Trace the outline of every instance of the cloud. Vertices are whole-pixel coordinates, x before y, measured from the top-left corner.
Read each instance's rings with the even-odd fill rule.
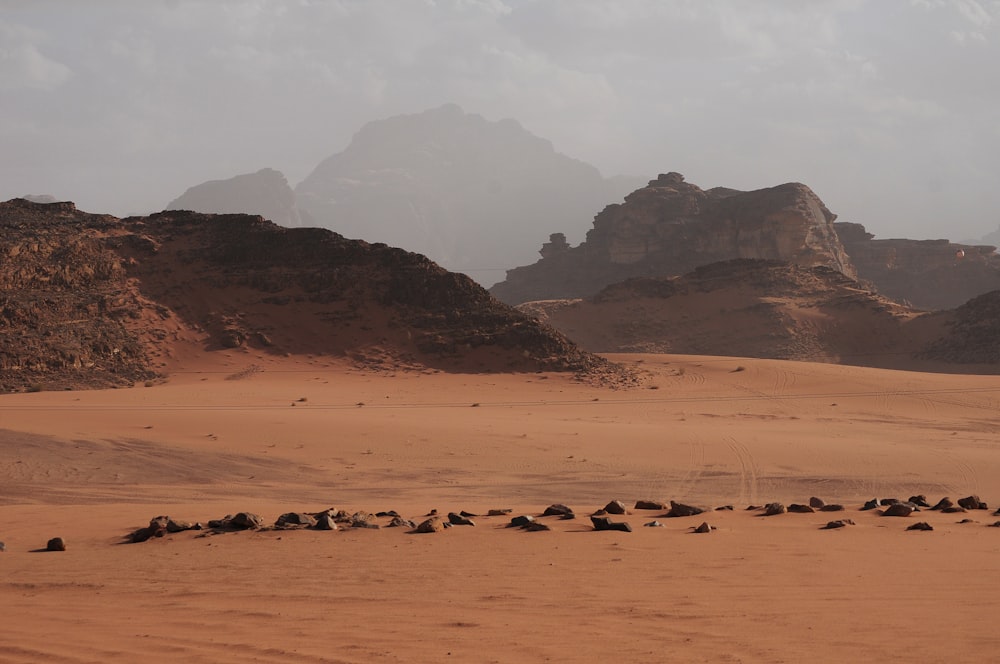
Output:
[[[17,25],[8,25],[0,23],[0,90],[11,91],[22,89],[49,91],[56,89],[68,80],[72,74],[70,67],[47,56],[42,52],[44,40],[39,33]]]

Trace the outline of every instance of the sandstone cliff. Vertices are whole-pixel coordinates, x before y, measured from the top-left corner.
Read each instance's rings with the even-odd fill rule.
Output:
[[[210,215],[177,210],[123,219],[79,212],[72,203],[39,204],[17,199],[0,204],[0,390],[127,385],[169,372],[177,355],[224,350],[281,356],[288,354],[336,357],[364,368],[433,367],[456,371],[546,370],[617,373],[606,361],[583,352],[557,332],[500,303],[464,275],[450,273],[420,255],[381,245],[349,240],[324,229],[285,229],[254,215]]]
[[[632,277],[678,275],[710,263],[738,258],[778,259],[805,266],[825,265],[853,277],[854,269],[832,226],[835,216],[806,185],[792,183],[747,193],[725,188],[706,190],[685,182],[679,173],[667,173],[626,197],[624,203],[606,206],[597,217],[583,244],[570,248],[555,235],[542,250],[543,258],[535,264],[510,270],[505,281],[494,285],[490,292],[505,302],[514,303],[541,299],[582,297],[594,294],[607,285]]]
[[[273,169],[265,168],[254,173],[238,175],[230,179],[209,181],[189,188],[184,194],[170,202],[165,209],[170,210],[189,210],[197,212],[219,214],[246,214],[259,215],[282,226],[293,227],[312,225],[308,217],[304,220],[296,205],[294,193],[283,174]]]
[[[981,294],[1000,288],[1000,257],[993,246],[957,244],[944,240],[875,239],[861,224],[837,222],[833,226],[856,268],[858,278],[871,283],[883,295],[924,310],[933,310],[954,308]]]
[[[594,167],[556,152],[551,143],[526,131],[514,120],[489,121],[452,104],[420,113],[398,116],[370,123],[358,131],[344,151],[330,156],[295,188],[299,207],[310,214],[317,224],[349,237],[387,243],[426,255],[447,268],[467,273],[481,283],[492,284],[507,268],[529,261],[540,242],[551,232],[561,232],[571,237],[582,234],[581,222],[610,201],[618,200],[638,185],[634,178],[605,179]]]

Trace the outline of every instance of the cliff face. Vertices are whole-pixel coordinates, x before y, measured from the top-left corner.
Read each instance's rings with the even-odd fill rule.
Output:
[[[933,310],[954,308],[981,294],[1000,289],[1000,259],[993,246],[957,244],[944,240],[875,239],[862,225],[853,223],[835,223],[834,227],[857,270],[858,278],[871,283],[883,295],[924,310]]]
[[[506,280],[494,286],[490,291],[501,300],[512,303],[543,299],[585,297],[608,285],[631,277],[679,275],[706,264],[739,258],[782,260],[805,266],[824,265],[854,277],[854,268],[833,228],[834,216],[807,186],[795,183],[749,192],[720,188],[706,191],[686,182],[679,173],[667,173],[626,197],[623,204],[609,205],[597,216],[585,242],[573,249],[551,242],[544,247],[542,261],[508,271]]]
[[[451,104],[418,114],[398,116],[370,123],[360,130],[345,150],[329,157],[295,188],[299,207],[309,213],[316,224],[349,237],[387,243],[424,254],[449,269],[463,271],[482,283],[493,283],[503,269],[530,261],[535,249],[549,233],[560,232],[572,236],[581,232],[580,220],[589,218],[609,201],[618,200],[637,185],[634,179],[605,179],[594,167],[556,152],[551,143],[528,132],[513,120],[489,121]]]
[[[310,225],[308,219],[304,220],[296,205],[294,193],[281,172],[265,168],[255,173],[238,175],[230,179],[210,181],[189,188],[184,194],[170,202],[165,209],[170,210],[187,210],[204,213],[221,214],[246,214],[259,215],[282,226],[291,227]]]
[[[346,359],[364,367],[429,366],[458,371],[562,370],[615,372],[607,362],[583,352],[557,332],[500,303],[464,275],[450,273],[420,255],[381,245],[349,240],[324,229],[285,229],[254,215],[210,215],[176,210],[125,219],[82,213],[71,203],[44,205],[18,199],[0,204],[0,390],[15,390],[38,384],[48,388],[123,385],[153,378],[169,369],[174,355],[244,349],[276,356],[314,354]]]

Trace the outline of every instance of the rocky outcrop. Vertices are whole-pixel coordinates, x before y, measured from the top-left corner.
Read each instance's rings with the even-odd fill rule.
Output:
[[[501,300],[514,304],[534,300],[586,297],[611,284],[635,277],[659,277],[680,275],[707,264],[739,258],[776,259],[804,266],[826,266],[853,277],[854,269],[832,226],[835,216],[807,186],[795,183],[749,192],[721,188],[705,190],[686,182],[679,173],[666,173],[626,197],[623,204],[608,205],[596,218],[584,244],[566,249],[555,235],[542,249],[543,258],[535,264],[508,271],[506,280],[493,286],[491,292]]]
[[[238,175],[229,179],[209,181],[189,188],[184,194],[170,202],[165,209],[170,210],[187,210],[204,213],[223,214],[244,214],[259,215],[279,225],[287,227],[313,226],[308,216],[303,217],[296,205],[294,193],[283,174],[277,170],[265,168],[254,173]]]
[[[189,352],[254,348],[274,356],[316,354],[342,358],[369,369],[432,366],[447,370],[478,371],[563,370],[618,375],[618,368],[581,350],[556,331],[500,303],[467,277],[446,271],[424,257],[398,249],[349,240],[324,229],[285,229],[254,215],[210,215],[177,210],[124,219],[79,212],[72,203],[37,204],[17,199],[0,204],[0,389],[103,387],[154,379],[168,367],[172,352],[182,346]]]
[[[403,247],[425,255],[449,269],[467,273],[482,283],[492,284],[503,269],[530,261],[535,248],[550,233],[579,234],[581,223],[610,201],[617,200],[640,184],[633,179],[604,179],[595,167],[556,152],[551,143],[528,132],[514,120],[489,121],[452,105],[369,123],[357,132],[345,150],[326,159],[295,188],[298,206],[309,213],[316,224],[346,236]]]
[[[994,246],[957,244],[944,239],[930,240],[888,239],[878,240],[860,224],[837,222],[834,227],[861,280],[871,283],[880,294],[923,310],[937,310],[954,308],[981,294],[1000,289],[1000,258]]]

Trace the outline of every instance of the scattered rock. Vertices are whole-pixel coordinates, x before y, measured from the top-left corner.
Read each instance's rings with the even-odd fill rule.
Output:
[[[787,511],[785,506],[782,503],[774,502],[766,505],[765,507],[764,516],[772,516],[785,513]]]
[[[663,524],[656,520],[652,521],[644,524],[644,527],[663,527]]]
[[[308,527],[315,526],[317,519],[310,515],[305,513],[290,512],[280,515],[275,522],[275,527],[280,528],[287,528]]]
[[[915,507],[910,503],[897,502],[888,506],[882,513],[883,516],[892,517],[908,517],[915,511]]]
[[[612,500],[603,508],[606,513],[619,515],[623,515],[627,513],[627,509],[625,505],[622,501],[616,500]]]
[[[448,521],[453,525],[475,526],[475,523],[471,519],[460,514],[451,511],[448,515]]]
[[[821,498],[815,497],[811,497],[809,500],[809,505],[815,509],[821,509],[825,506],[825,502]]]
[[[745,509],[745,511],[753,511],[763,509],[763,506],[755,505],[748,505]]]
[[[315,521],[314,528],[318,530],[322,530],[331,531],[339,529],[333,515],[326,513],[318,517]]]
[[[840,504],[824,504],[820,509],[821,512],[827,512],[844,511],[845,507]]]
[[[963,513],[967,511],[964,507],[959,506],[955,505],[952,505],[939,510],[943,513]]]
[[[957,501],[958,505],[968,510],[975,510],[979,509],[984,510],[988,509],[987,504],[981,501],[977,495],[970,495]]]
[[[55,537],[48,540],[46,547],[46,551],[66,551],[66,544],[62,537]]]
[[[889,506],[901,502],[903,502],[896,498],[884,498],[879,501],[880,506]]]
[[[534,517],[529,515],[521,515],[511,519],[508,527],[523,527],[535,521]]]
[[[201,524],[197,523],[193,524],[187,521],[181,520],[176,520],[171,518],[167,520],[166,529],[168,533],[174,533],[192,530],[201,530]]]
[[[480,515],[465,510],[461,510],[459,513],[461,516],[466,517],[472,518],[473,517],[477,517]]]
[[[592,516],[591,519],[595,530],[602,531],[615,531],[632,532],[632,529],[629,523],[625,522],[612,522],[609,516]]]
[[[850,525],[855,525],[852,519],[839,519],[841,520],[830,521],[820,529],[832,529],[841,528]]]
[[[877,499],[871,499],[864,504],[860,509],[862,511],[866,511],[875,509],[879,506]]]
[[[735,506],[731,505],[723,505],[725,506],[720,506],[715,508],[715,511],[733,511]]]
[[[970,518],[966,518],[964,519],[963,519],[958,522],[960,524],[975,523],[977,522]]]
[[[1000,527],[1000,521],[996,521],[988,526],[989,527]]]
[[[650,500],[638,500],[635,505],[634,509],[639,510],[663,510],[667,509],[667,505],[663,502]]]
[[[808,505],[800,504],[796,504],[794,503],[787,506],[787,512],[792,513],[814,513],[815,509]]]
[[[927,502],[926,496],[922,494],[918,494],[920,495],[911,496],[908,502],[912,503],[920,507],[929,508],[930,506]]]
[[[563,504],[553,504],[545,509],[542,516],[564,516],[568,514],[573,514],[573,510],[569,507]]]
[[[263,519],[258,515],[247,512],[240,512],[235,515],[226,517],[222,520],[224,524],[220,527],[244,530],[249,530],[263,528]]]
[[[670,511],[665,514],[664,516],[672,518],[679,517],[685,517],[697,515],[703,513],[703,509],[696,507],[676,502],[672,500],[670,502]]]
[[[945,497],[940,500],[934,506],[929,509],[934,510],[941,510],[949,508],[954,506],[954,503],[947,497]]]
[[[917,522],[907,527],[906,530],[909,531],[913,530],[918,531],[933,531],[933,527],[926,522]]]
[[[536,521],[531,521],[522,528],[527,531],[548,531],[552,529],[546,524]]]
[[[392,518],[400,516],[395,510],[390,510],[386,511],[381,511],[376,513],[376,517],[382,518],[383,517],[388,517]]]
[[[416,532],[421,533],[429,533],[440,532],[445,529],[445,525],[440,516],[433,516],[420,523],[416,528]]]
[[[414,521],[398,516],[394,516],[391,520],[387,527],[403,527],[413,529],[417,527],[417,525]]]
[[[350,522],[351,527],[358,528],[370,528],[374,527],[377,528],[378,526],[375,522],[376,517],[372,514],[364,511],[358,511],[351,515]]]
[[[487,514],[489,516],[504,516],[511,513],[513,509],[506,508],[504,509],[490,509]]]
[[[693,533],[709,533],[716,528],[704,521],[701,525],[693,529]]]
[[[4,552],[5,550],[5,543],[1,541],[0,542],[0,552]],[[998,523],[1000,523],[999,521]]]

